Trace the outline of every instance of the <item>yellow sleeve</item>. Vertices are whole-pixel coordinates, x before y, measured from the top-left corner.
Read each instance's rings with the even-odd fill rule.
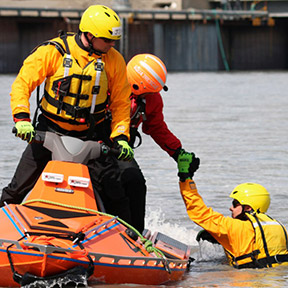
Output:
[[[52,45],[47,45],[45,46],[41,46],[34,52],[27,57],[24,62],[12,86],[10,95],[11,99],[10,106],[11,104],[12,115],[23,112],[30,114],[30,105],[29,101],[31,94],[37,86],[38,86],[44,81],[47,76],[51,76],[55,73],[54,69],[57,69],[62,58],[60,52]]]
[[[180,182],[180,191],[186,207],[189,218],[211,234],[224,248],[226,250],[236,257],[251,252],[253,249],[253,245],[255,238],[255,234],[252,225],[249,221],[243,221],[229,217],[226,217],[220,213],[213,211],[213,209],[206,206],[198,192],[194,181],[188,179],[184,182]]]
[[[110,138],[112,139],[120,135],[126,135],[129,141],[130,138],[130,98],[131,90],[130,85],[128,82],[126,71],[126,64],[124,59],[118,51],[113,48],[112,47],[106,55],[105,64],[107,68],[106,72],[108,76],[110,97],[109,107],[112,115],[111,132]]]

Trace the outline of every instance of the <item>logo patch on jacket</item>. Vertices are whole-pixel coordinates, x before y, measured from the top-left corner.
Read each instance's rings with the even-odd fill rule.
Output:
[[[189,184],[189,185],[191,189],[192,190],[196,190],[196,185],[194,181],[190,181]]]
[[[125,126],[123,125],[119,125],[117,128],[117,132],[120,133],[124,133],[125,131]]]

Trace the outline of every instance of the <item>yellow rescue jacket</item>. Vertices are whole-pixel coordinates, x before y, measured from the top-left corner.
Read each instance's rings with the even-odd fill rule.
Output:
[[[113,48],[101,56],[91,55],[77,44],[76,38],[78,35],[67,36],[67,46],[63,38],[58,37],[48,41],[41,45],[25,59],[24,63],[12,86],[11,94],[11,107],[13,116],[19,113],[28,113],[30,116],[30,106],[29,99],[34,89],[38,86],[46,79],[44,97],[41,104],[42,113],[48,118],[53,121],[64,130],[81,132],[87,130],[90,123],[87,122],[88,115],[93,115],[96,124],[104,119],[104,109],[107,103],[112,114],[111,133],[110,138],[112,139],[120,135],[125,135],[129,140],[130,114],[130,98],[131,90],[127,79],[126,70],[126,64],[123,58],[119,52]],[[98,85],[97,74],[101,69],[100,77]],[[107,97],[107,91],[109,91],[109,100]]]
[[[210,207],[206,206],[198,192],[194,181],[188,179],[184,182],[179,182],[180,190],[190,219],[207,231],[223,246],[230,265],[236,268],[241,268],[272,267],[283,263],[288,264],[287,232],[285,228],[277,221],[264,214],[257,214],[260,226],[253,215],[248,214],[249,220],[244,221],[225,216],[215,211]],[[264,245],[262,234],[263,229],[266,245]],[[268,247],[268,258],[265,247]],[[252,261],[254,256],[258,261]]]
[[[55,74],[47,78],[45,85],[44,96],[41,102],[41,109],[43,114],[52,120],[56,121],[61,128],[68,130],[67,123],[80,126],[80,130],[86,130],[90,122],[90,116],[94,118],[92,122],[96,124],[104,120],[106,107],[108,100],[108,82],[105,70],[105,64],[100,58],[91,60],[83,69],[78,63],[76,59],[71,55],[67,40],[65,33],[61,38],[65,45],[65,51],[59,42],[53,41],[53,45],[55,45],[63,57],[62,65],[59,66]]]
[[[288,262],[288,251],[287,232],[285,228],[281,223],[267,215],[262,213],[255,213],[251,213],[253,214],[245,213],[248,218],[252,224],[255,232],[255,245],[254,250],[250,253],[235,257],[228,252],[226,254],[228,258],[230,263],[236,268],[259,268],[270,267],[278,265],[284,262]],[[245,231],[242,232],[245,234]]]

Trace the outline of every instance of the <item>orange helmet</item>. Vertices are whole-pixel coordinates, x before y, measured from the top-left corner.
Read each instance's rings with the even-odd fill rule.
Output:
[[[131,86],[132,93],[136,95],[147,93],[160,92],[162,88],[166,91],[169,89],[165,86],[167,74],[167,70],[165,64],[157,57],[153,55],[149,54],[138,54],[129,61],[127,65],[127,74],[128,80]]]

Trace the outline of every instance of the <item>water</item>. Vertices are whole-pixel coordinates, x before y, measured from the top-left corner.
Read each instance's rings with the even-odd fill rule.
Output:
[[[162,94],[165,105],[164,109],[165,119],[170,129],[181,140],[185,150],[195,152],[201,160],[201,165],[194,178],[206,204],[225,215],[230,215],[229,208],[231,204],[230,192],[238,184],[249,181],[259,183],[266,187],[271,194],[272,199],[269,213],[288,227],[286,194],[288,185],[288,136],[287,132],[288,122],[287,72],[236,72],[232,73],[172,73],[168,75],[168,92]],[[181,282],[168,285],[172,287],[286,287],[288,283],[287,266],[263,270],[237,270],[226,265],[222,248],[208,243],[202,243],[200,250],[195,238],[200,228],[188,219],[184,205],[180,196],[175,161],[157,146],[150,137],[143,135],[143,145],[135,150],[135,155],[146,177],[148,189],[146,224],[153,231],[158,230],[192,246],[192,256],[196,259],[191,270]],[[0,75],[1,88],[0,139],[1,150],[0,155],[0,187],[8,184],[13,174],[20,156],[26,144],[11,133],[13,125],[9,103],[9,91],[15,75]],[[138,285],[117,285],[117,287],[147,288],[152,286]],[[114,285],[94,285],[93,287],[110,287]],[[32,96],[31,106],[35,104],[35,97]]]

